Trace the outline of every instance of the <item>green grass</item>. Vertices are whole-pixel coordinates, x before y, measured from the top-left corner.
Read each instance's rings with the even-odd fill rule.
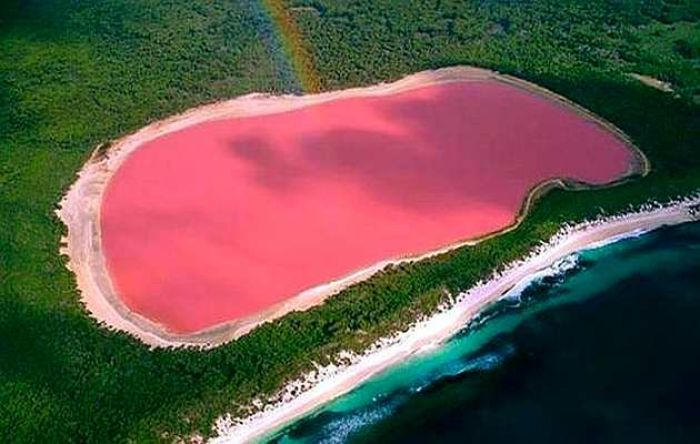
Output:
[[[126,335],[99,328],[81,306],[73,277],[57,253],[63,228],[53,213],[58,202],[93,148],[167,115],[204,103],[253,91],[295,91],[297,87],[257,2],[110,0],[88,3],[65,0],[27,1],[11,0],[0,5],[0,397],[0,436],[4,442],[77,442],[172,441],[173,434],[208,433],[215,417],[260,394],[272,393],[286,381],[340,349],[361,350],[378,337],[409,325],[419,313],[429,313],[439,303],[443,289],[463,290],[505,262],[521,256],[565,222],[619,209],[654,198],[663,199],[700,188],[700,111],[694,100],[700,85],[697,54],[699,7],[696,1],[552,0],[508,1],[430,1],[406,3],[386,0],[340,1],[293,1],[294,13],[325,89],[386,81],[417,70],[457,64],[472,64],[493,68],[532,80],[577,101],[622,128],[651,159],[655,170],[647,178],[611,189],[582,192],[555,191],[542,200],[519,229],[475,247],[465,248],[422,263],[392,268],[304,313],[294,313],[235,342],[205,353],[191,350],[150,350]],[[678,97],[649,88],[629,77],[631,71],[672,81]]]

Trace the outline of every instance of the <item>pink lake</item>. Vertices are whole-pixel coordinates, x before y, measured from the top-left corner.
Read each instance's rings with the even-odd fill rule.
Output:
[[[331,281],[383,260],[426,252],[503,228],[512,224],[530,189],[544,180],[561,177],[599,185],[616,180],[628,171],[634,156],[621,139],[562,105],[507,84],[488,80],[432,85],[384,97],[343,99],[284,113],[203,123],[163,136],[143,145],[126,160],[109,182],[101,207],[102,246],[111,280],[127,307],[177,333],[189,333],[255,314],[312,287]]]

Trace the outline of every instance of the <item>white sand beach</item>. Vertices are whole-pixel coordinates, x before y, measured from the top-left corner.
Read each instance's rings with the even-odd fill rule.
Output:
[[[216,426],[217,438],[213,439],[212,443],[234,443],[254,441],[311,412],[316,408],[351,390],[372,376],[413,355],[437,346],[459,331],[483,308],[499,299],[509,290],[527,279],[531,275],[549,267],[563,258],[575,252],[666,226],[698,220],[699,195],[665,205],[648,205],[638,211],[588,222],[564,228],[547,243],[538,248],[527,258],[509,265],[505,271],[459,295],[456,303],[428,319],[417,322],[410,330],[380,342],[363,356],[351,356],[351,364],[344,366],[329,366],[292,383],[274,399],[258,403],[259,412],[245,418],[232,418],[229,414],[218,419]],[[290,395],[295,391],[302,391],[297,396]]]

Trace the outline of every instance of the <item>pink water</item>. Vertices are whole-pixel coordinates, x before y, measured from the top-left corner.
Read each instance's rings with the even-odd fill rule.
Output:
[[[281,114],[205,123],[152,140],[131,155],[113,177],[104,196],[101,215],[103,248],[111,278],[121,298],[133,310],[179,333],[193,332],[223,322],[255,314],[302,291],[386,259],[433,250],[458,241],[495,231],[512,223],[530,188],[548,178],[565,177],[596,184],[612,181],[627,171],[633,158],[625,145],[611,134],[560,105],[511,86],[490,80],[430,86],[381,98],[346,99]]]

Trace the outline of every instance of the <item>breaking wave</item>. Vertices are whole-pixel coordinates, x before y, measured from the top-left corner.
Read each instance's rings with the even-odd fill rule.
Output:
[[[549,267],[530,275],[525,279],[521,281],[501,297],[501,300],[506,300],[523,302],[523,296],[528,295],[535,290],[540,290],[544,287],[553,287],[563,282],[567,277],[580,270],[582,265],[579,254],[574,253],[559,260]]]

